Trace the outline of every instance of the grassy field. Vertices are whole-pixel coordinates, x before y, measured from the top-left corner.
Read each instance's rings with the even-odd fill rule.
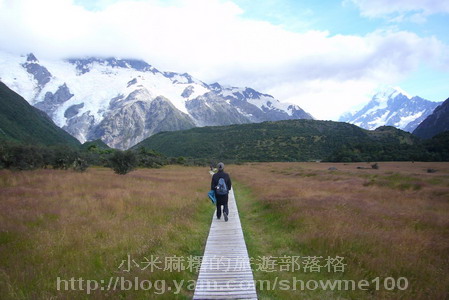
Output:
[[[202,256],[213,208],[206,196],[210,182],[210,176],[204,168],[168,167],[163,169],[134,171],[124,176],[116,175],[110,169],[93,168],[84,173],[55,170],[41,170],[21,172],[0,171],[0,299],[152,299],[189,299],[194,293],[186,283],[178,295],[174,295],[175,290],[162,294],[163,286],[161,281],[150,289],[147,281],[137,292],[134,288],[127,291],[112,290],[116,277],[153,281],[158,280],[193,280],[197,277],[194,263],[191,270],[174,271],[154,269],[151,273],[150,266],[151,254],[161,262],[154,265],[163,268],[176,268],[176,260],[169,257],[180,256],[185,260],[182,265],[188,268],[187,257]],[[63,279],[104,280],[105,291],[98,289],[86,295],[87,281],[82,284],[83,291],[79,291],[79,281],[75,282],[75,290],[57,290],[57,277]],[[66,289],[62,282],[59,289]]]
[[[448,299],[449,293],[449,163],[404,163],[380,163],[377,171],[366,164],[284,163],[263,163],[227,166],[234,183],[237,203],[256,279],[270,281],[288,280],[290,286],[269,287],[258,285],[259,299]],[[171,271],[160,269],[150,270],[148,262],[152,256],[163,262],[158,267],[166,267],[165,259],[184,257],[182,265],[188,266],[187,257],[202,256],[214,208],[205,195],[209,188],[210,178],[206,168],[172,166],[161,169],[140,169],[122,177],[105,168],[91,168],[85,173],[56,170],[42,170],[18,172],[0,171],[0,299],[191,299],[193,286],[187,283],[197,278],[196,270]],[[345,291],[316,289],[293,290],[293,279],[305,281],[334,280],[365,280],[370,283],[364,290]],[[57,287],[57,277],[64,279],[105,280],[101,287],[86,293],[86,281],[81,292],[78,280],[73,288]],[[261,257],[271,257],[271,261],[296,257],[300,270],[283,270],[281,264],[271,265],[273,272],[266,272],[271,268],[261,268]],[[149,288],[148,284],[127,290],[108,289],[117,277],[129,280],[157,284]],[[334,264],[325,268],[326,258],[343,258],[344,272],[338,272]],[[408,283],[406,290],[388,289],[393,282],[404,287],[403,277]],[[316,261],[314,269],[307,267],[307,261]],[[183,282],[182,287],[177,287],[169,282]]]
[[[271,261],[277,261],[279,266],[258,270],[261,260],[255,260],[255,278],[272,282],[276,280],[291,282],[293,278],[304,281],[335,280],[354,280],[357,284],[361,279],[365,290],[343,291],[329,291],[311,284],[303,291],[283,290],[279,288],[269,291],[266,286],[259,286],[259,299],[449,299],[449,163],[418,163],[404,162],[400,163],[380,163],[378,171],[365,164],[283,163],[249,164],[232,167],[232,176],[236,183],[236,197],[251,258],[272,256]],[[298,257],[300,269],[293,272],[284,266],[281,272],[281,256]],[[343,257],[344,273],[332,268],[338,260],[334,260],[329,271],[326,266],[328,258]],[[404,288],[407,281],[409,286],[404,290],[392,289],[392,283]],[[435,169],[436,173],[428,173],[427,169]],[[316,268],[309,268],[314,260]],[[338,169],[333,171],[328,170],[331,166]]]

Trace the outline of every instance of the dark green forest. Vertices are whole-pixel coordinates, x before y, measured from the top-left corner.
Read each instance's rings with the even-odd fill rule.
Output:
[[[373,131],[365,130],[354,125],[340,122],[309,120],[288,120],[284,121],[214,127],[206,127],[174,132],[165,132],[157,134],[143,141],[133,148],[143,147],[154,150],[167,156],[174,157],[182,156],[195,158],[228,160],[233,162],[246,161],[322,161],[345,162],[368,161],[403,161],[412,160],[435,161],[449,161],[447,132],[428,140],[423,140],[407,132],[388,126],[380,127]]]

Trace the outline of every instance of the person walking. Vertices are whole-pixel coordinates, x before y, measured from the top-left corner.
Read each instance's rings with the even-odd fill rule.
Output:
[[[230,177],[228,173],[224,172],[224,164],[221,162],[217,164],[218,172],[212,176],[211,186],[211,190],[215,190],[217,213],[217,219],[221,219],[222,210],[221,206],[223,206],[223,213],[225,221],[227,222],[229,213],[228,206],[228,197],[229,191],[232,187],[232,183]]]

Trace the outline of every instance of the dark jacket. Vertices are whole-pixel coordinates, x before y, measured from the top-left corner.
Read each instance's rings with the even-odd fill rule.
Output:
[[[216,191],[216,187],[220,178],[223,178],[225,181],[228,191],[232,188],[232,183],[229,174],[223,171],[219,171],[213,175],[211,183],[211,190],[212,190]]]

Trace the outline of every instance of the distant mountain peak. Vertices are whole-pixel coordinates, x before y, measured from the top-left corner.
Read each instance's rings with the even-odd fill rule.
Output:
[[[388,86],[383,88],[382,88],[376,92],[376,93],[373,98],[379,99],[386,100],[393,98],[401,94],[410,99],[411,97],[408,93],[398,86],[392,87],[393,86]]]
[[[36,63],[40,62],[38,60],[33,53],[29,53],[27,56],[27,62],[30,63]]]
[[[399,87],[386,87],[377,91],[370,101],[361,109],[352,113],[346,113],[341,116],[339,120],[345,122],[351,123],[366,129],[372,130],[382,125],[392,126],[411,132],[417,127],[419,123],[427,117],[435,108],[439,103],[430,101],[417,96],[413,97]]]
[[[81,75],[86,73],[90,71],[94,64],[98,64],[104,66],[108,66],[114,68],[132,69],[144,72],[149,71],[155,73],[159,71],[144,61],[135,59],[121,59],[113,57],[104,58],[92,57],[87,57],[85,58],[70,58],[66,60],[68,62],[76,66],[76,68]]]
[[[217,91],[221,91],[223,88],[219,83],[215,82],[216,83],[213,83],[209,85],[210,89]]]

